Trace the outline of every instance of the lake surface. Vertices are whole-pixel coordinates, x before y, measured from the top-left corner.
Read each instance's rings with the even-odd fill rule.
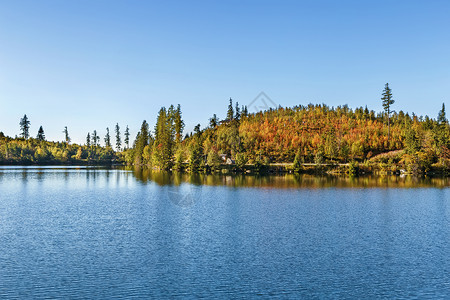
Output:
[[[285,175],[265,177],[237,176],[176,176],[139,170],[83,168],[0,167],[0,298],[209,298],[397,298],[450,298],[450,192],[448,179],[426,179],[390,177],[341,178]]]

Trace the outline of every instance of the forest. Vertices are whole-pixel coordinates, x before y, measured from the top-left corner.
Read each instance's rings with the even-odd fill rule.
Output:
[[[202,129],[199,123],[191,133],[184,135],[184,124],[180,105],[160,108],[153,131],[145,119],[131,146],[128,125],[125,131],[123,146],[119,123],[115,129],[115,146],[113,150],[109,128],[102,145],[96,131],[87,134],[85,145],[72,144],[65,127],[65,140],[61,142],[46,142],[42,126],[35,139],[28,136],[29,121],[26,116],[20,120],[21,137],[11,138],[0,133],[0,164],[124,164],[149,167],[156,170],[198,172],[214,172],[227,166],[235,171],[253,170],[260,173],[269,166],[279,164],[288,166],[293,172],[300,172],[311,166],[334,165],[346,164],[349,169],[383,169],[388,172],[401,170],[413,173],[425,173],[433,171],[449,172],[450,168],[450,129],[443,104],[435,119],[392,110],[393,101],[391,88],[386,84],[381,100],[385,111],[376,112],[365,107],[351,108],[347,106],[330,107],[324,104],[313,104],[273,108],[261,112],[249,113],[247,107],[229,100],[225,119],[220,120],[215,113],[209,120],[209,125]]]

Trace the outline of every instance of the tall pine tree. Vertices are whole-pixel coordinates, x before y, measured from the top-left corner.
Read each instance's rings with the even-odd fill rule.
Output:
[[[23,118],[21,118],[20,122],[21,134],[24,139],[28,139],[29,138],[29,134],[30,122],[26,114],[25,114]]]
[[[391,105],[395,102],[392,97],[392,91],[389,87],[388,83],[386,83],[385,88],[383,91],[382,95],[383,97],[381,98],[383,107],[386,113],[388,122],[388,140],[389,142],[390,134],[390,121]]]
[[[170,106],[167,111],[163,106],[159,111],[155,128],[155,142],[154,140],[152,155],[154,164],[161,169],[164,170],[170,169],[172,165],[174,138],[175,129],[174,131],[174,116],[175,112],[173,106]]]
[[[127,124],[126,129],[124,135],[125,137],[124,142],[127,148],[128,150],[129,148],[129,143],[130,141],[129,136],[130,138],[129,128]]]
[[[63,132],[65,135],[65,143],[70,144],[71,140],[69,136],[68,129],[66,125],[63,131]]]
[[[42,126],[41,125],[38,131],[37,138],[40,141],[45,141],[45,136],[44,131]]]
[[[180,104],[179,103],[176,110],[174,113],[174,118],[175,136],[175,140],[177,144],[181,143],[182,136],[183,130],[185,125],[183,119],[182,121],[182,116]]]
[[[120,151],[121,147],[121,141],[120,128],[118,123],[117,122],[115,127],[116,141],[116,150],[119,151]]]
[[[105,145],[107,148],[111,147],[111,141],[109,129],[107,126],[106,130],[106,134],[104,139],[105,143]]]
[[[233,103],[231,98],[230,97],[229,102],[227,114],[227,121],[229,121],[233,120],[234,116]]]

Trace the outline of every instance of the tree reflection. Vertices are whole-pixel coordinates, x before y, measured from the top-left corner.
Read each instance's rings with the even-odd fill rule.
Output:
[[[269,175],[265,176],[259,175],[246,175],[238,174],[234,175],[224,174],[192,174],[173,172],[174,173],[154,171],[148,168],[128,167],[128,168],[139,182],[146,183],[153,182],[159,185],[179,185],[183,183],[189,183],[195,185],[201,185],[243,187],[287,188],[414,188],[435,187],[442,188],[450,186],[450,179],[447,177],[427,177],[405,176],[383,176],[371,175],[354,177],[329,175],[325,176],[318,176],[306,174],[297,174]]]

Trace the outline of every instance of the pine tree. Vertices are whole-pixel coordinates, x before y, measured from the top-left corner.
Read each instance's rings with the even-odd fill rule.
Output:
[[[181,141],[183,130],[185,125],[182,119],[182,116],[180,104],[179,103],[176,110],[174,113],[174,117],[175,135],[175,140],[177,144],[181,143]]]
[[[95,129],[92,134],[92,146],[96,147],[98,144],[99,136],[98,138],[97,132]]]
[[[105,145],[107,148],[111,147],[111,142],[109,129],[107,126],[106,130],[106,134],[104,139],[105,143]]]
[[[443,108],[439,111],[437,121],[439,125],[443,125],[447,124],[448,121],[446,117],[445,109],[445,105],[443,102],[442,107]]]
[[[387,115],[388,125],[388,140],[389,142],[390,134],[390,115],[391,111],[390,109],[391,105],[395,102],[392,98],[392,91],[389,87],[388,83],[386,83],[385,88],[382,94],[383,97],[381,98],[383,107]]]
[[[247,117],[248,115],[248,110],[247,106],[243,106],[242,108],[242,112],[241,116],[243,117]]]
[[[201,128],[200,130],[201,125],[199,124],[198,124],[194,127],[194,131],[196,135],[200,135],[201,133]]]
[[[25,114],[23,118],[21,118],[20,122],[21,134],[24,139],[28,139],[29,138],[29,134],[30,122],[26,114]]]
[[[86,146],[89,147],[90,147],[91,143],[91,140],[90,133],[88,133],[86,139]]]
[[[130,143],[129,135],[130,137],[129,128],[127,124],[126,129],[124,134],[125,138],[124,141],[126,145],[127,149],[129,149],[129,141]]]
[[[152,153],[153,157],[153,161],[157,167],[163,170],[171,169],[172,163],[173,149],[174,139],[174,110],[172,105],[167,111],[163,106],[159,111],[155,128],[155,140],[153,145],[153,149]]]
[[[136,137],[134,150],[135,150],[134,156],[134,160],[136,164],[141,164],[143,163],[143,159],[142,154],[143,156],[144,148],[148,145],[149,145],[150,136],[149,131],[149,126],[145,119],[141,125],[141,129],[138,133]]]
[[[211,129],[212,128],[214,129],[218,124],[218,119],[215,113],[212,118],[211,117],[209,121],[210,121],[209,125]]]
[[[41,125],[38,131],[37,138],[40,141],[45,141],[45,136],[44,131],[42,126]]]
[[[235,118],[238,122],[240,120],[241,116],[240,110],[238,102],[236,102],[235,113]]]
[[[63,132],[65,135],[65,142],[68,144],[70,144],[71,140],[69,136],[68,129],[66,125],[65,128],[63,131]]]
[[[116,147],[117,151],[120,151],[121,147],[121,141],[120,128],[118,123],[117,122],[115,127],[116,141]]]
[[[227,114],[227,121],[229,121],[233,120],[234,114],[232,99],[230,97],[229,104]]]
[[[294,173],[298,173],[302,170],[301,153],[300,148],[297,152],[297,154],[295,156],[293,164],[293,169]]]

